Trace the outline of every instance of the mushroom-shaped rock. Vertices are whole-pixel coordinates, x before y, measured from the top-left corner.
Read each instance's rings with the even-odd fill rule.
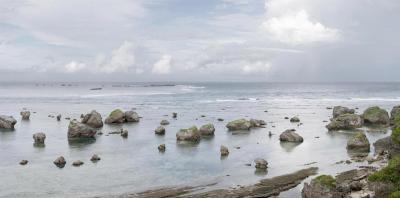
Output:
[[[300,119],[297,117],[292,117],[290,120],[290,122],[300,122]]]
[[[74,119],[75,120],[70,121],[68,128],[68,138],[69,140],[73,140],[81,138],[94,138],[95,134],[96,134],[96,130],[89,126],[85,124],[81,123]]]
[[[321,197],[328,198],[334,198],[343,197],[341,193],[336,190],[336,179],[329,175],[320,175],[312,180],[310,184],[306,183],[305,183],[303,188],[302,191],[302,198],[323,198]]]
[[[34,144],[35,145],[44,145],[45,143],[46,135],[44,133],[41,132],[33,134]]]
[[[296,133],[294,129],[290,129],[285,131],[280,135],[280,138],[279,136],[280,141],[285,142],[299,142],[297,143],[303,142],[303,137],[302,137],[298,134]]]
[[[222,145],[220,148],[220,152],[221,156],[228,156],[229,155],[229,151],[227,147]]]
[[[24,110],[20,112],[20,116],[21,115],[23,120],[29,120],[30,119],[30,115],[31,115],[30,111]]]
[[[250,119],[251,128],[252,127],[261,127],[267,124],[266,123],[264,120],[262,120],[254,119]]]
[[[160,152],[165,152],[166,148],[165,144],[162,144],[158,146],[159,153]]]
[[[81,122],[91,127],[95,128],[99,128],[103,127],[103,123],[101,114],[100,114],[96,111],[94,110],[89,113],[85,115],[84,116]]]
[[[336,118],[341,115],[346,114],[354,114],[355,112],[355,110],[353,109],[347,108],[349,107],[335,106],[333,109],[333,118]]]
[[[236,120],[229,122],[226,126],[230,131],[245,130],[250,130],[251,126],[251,125],[250,121],[248,121],[244,119],[240,119]]]
[[[126,111],[125,114],[125,121],[128,122],[138,122],[140,121],[140,117],[139,117],[138,113],[137,113],[133,111]]]
[[[160,126],[155,129],[155,134],[160,135],[164,135],[166,130],[165,129],[163,126]]]
[[[268,162],[264,159],[258,158],[254,160],[255,164],[255,168],[257,169],[261,169],[264,170],[268,168]]]
[[[328,130],[350,130],[362,127],[363,123],[363,118],[362,120],[361,116],[354,114],[343,114],[333,119],[332,120],[326,127]]]
[[[90,160],[93,162],[96,162],[102,159],[96,154],[94,154],[91,158]]]
[[[76,166],[80,166],[84,164],[85,163],[79,160],[77,160],[73,162],[72,165],[78,167]]]
[[[202,126],[201,126],[199,130],[202,136],[213,136],[215,131],[215,128],[213,124],[206,124]]]
[[[124,123],[125,121],[125,114],[122,110],[118,109],[117,109],[113,111],[112,111],[108,117],[106,118],[105,123],[107,124],[120,123]]]
[[[62,115],[60,114],[58,114],[56,118],[58,120],[56,121],[61,121],[61,119]]]
[[[62,168],[65,166],[66,162],[65,158],[62,156],[59,157],[53,162],[57,167]]]
[[[371,107],[365,110],[363,114],[364,121],[366,124],[377,125],[385,125],[389,124],[390,119],[387,111],[378,107],[379,106],[373,106],[375,107]]]
[[[369,152],[370,150],[370,143],[367,138],[365,134],[361,132],[357,132],[354,136],[349,139],[347,143],[347,150],[353,152]]]
[[[121,136],[125,138],[129,137],[128,136],[128,131],[126,130],[122,130],[121,128]]]
[[[168,120],[163,120],[159,123],[162,125],[169,125],[170,124]]]
[[[199,131],[196,126],[192,126],[192,127],[185,129],[181,129],[179,130],[181,131],[177,132],[176,137],[178,141],[187,141],[196,142],[200,141],[201,135]]]
[[[9,129],[13,130],[14,128],[14,126],[17,122],[12,116],[0,115],[0,129]]]

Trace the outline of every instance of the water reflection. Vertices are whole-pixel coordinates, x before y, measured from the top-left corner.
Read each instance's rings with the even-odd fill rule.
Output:
[[[293,151],[296,147],[300,145],[302,143],[288,142],[280,142],[280,146],[287,152],[289,153]]]

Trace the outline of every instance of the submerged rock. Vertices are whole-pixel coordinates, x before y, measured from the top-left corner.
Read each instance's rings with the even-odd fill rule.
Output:
[[[85,163],[79,160],[77,160],[73,162],[72,165],[78,167],[76,166],[80,166],[84,164]]]
[[[45,143],[46,135],[44,133],[40,132],[41,133],[37,133],[33,134],[34,144],[34,145],[41,146],[39,145],[44,145]]]
[[[361,132],[357,132],[354,136],[349,139],[347,143],[347,148],[349,151],[356,152],[369,152],[370,150],[370,144],[365,134]]]
[[[176,139],[179,141],[187,141],[196,142],[200,141],[201,135],[199,131],[196,126],[192,126],[192,127],[185,129],[180,129],[180,130],[176,135]]]
[[[168,120],[162,120],[160,123],[160,125],[169,125],[170,124]]]
[[[292,117],[290,120],[290,122],[300,122],[300,119],[297,117]]]
[[[373,106],[375,107],[371,107],[365,110],[363,114],[364,122],[365,124],[376,125],[388,125],[390,121],[389,115],[387,111],[378,107],[379,106]]]
[[[64,157],[62,156],[59,157],[53,162],[57,167],[62,168],[65,166],[66,162]]]
[[[107,124],[120,123],[124,123],[125,121],[125,114],[122,110],[118,109],[117,109],[113,111],[112,111],[108,117],[106,118],[105,123]]]
[[[96,162],[102,159],[96,154],[94,154],[91,158],[90,160],[93,162]]]
[[[155,134],[160,135],[164,135],[166,130],[163,126],[160,126],[155,129]]]
[[[354,114],[344,114],[340,115],[336,118],[332,119],[332,121],[325,127],[329,130],[350,130],[362,127],[363,125],[363,120],[361,117],[361,116]]]
[[[333,109],[333,118],[336,118],[341,115],[346,114],[354,114],[355,112],[355,110],[353,109],[347,108],[349,107],[335,106]]]
[[[159,153],[160,152],[165,152],[166,148],[165,144],[162,144],[158,146]]]
[[[103,127],[103,123],[101,114],[94,110],[89,113],[83,116],[82,120],[81,122],[88,125],[89,126],[95,128],[99,128]]]
[[[302,137],[294,131],[297,131],[294,129],[290,129],[285,131],[280,135],[280,138],[279,136],[280,141],[285,142],[296,142],[298,143],[303,142],[303,137]]]
[[[21,165],[25,165],[28,164],[28,160],[22,160],[18,163]]]
[[[23,120],[29,120],[30,119],[30,115],[31,115],[30,111],[24,110],[20,112],[20,116],[21,115]]]
[[[229,122],[226,126],[230,131],[245,130],[250,130],[251,126],[251,125],[250,121],[248,121],[244,119],[240,119],[236,120]]]
[[[125,121],[128,122],[138,122],[140,121],[140,117],[139,116],[136,112],[132,111],[127,111],[123,114],[125,114]]]
[[[264,170],[268,168],[268,162],[266,160],[259,158],[258,158],[254,160],[255,164],[255,168],[257,169],[261,169]]]
[[[12,116],[0,115],[0,129],[9,129],[13,130],[14,128],[14,126],[17,122]]]
[[[200,134],[203,136],[213,136],[215,131],[215,128],[213,124],[206,124],[202,126],[201,126],[199,130]]]
[[[68,128],[68,139],[71,140],[82,138],[94,138],[95,135],[97,131],[91,127],[85,124],[81,123],[74,119],[75,120],[70,121]]]
[[[220,148],[220,152],[221,156],[228,156],[229,155],[229,151],[228,148],[222,145]]]

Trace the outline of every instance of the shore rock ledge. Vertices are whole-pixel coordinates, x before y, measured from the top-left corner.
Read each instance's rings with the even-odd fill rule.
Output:
[[[18,122],[11,116],[0,115],[0,129],[9,129],[13,130],[14,129],[14,125]]]
[[[350,130],[362,127],[363,125],[363,120],[361,117],[361,116],[354,114],[343,114],[334,119],[325,127],[329,130]]]

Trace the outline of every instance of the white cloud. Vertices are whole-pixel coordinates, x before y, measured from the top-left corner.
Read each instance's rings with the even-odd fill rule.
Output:
[[[96,66],[97,72],[111,73],[128,71],[130,67],[133,67],[135,63],[134,46],[131,42],[126,41],[118,48],[113,50],[111,58],[107,61],[105,57],[101,55],[99,55],[96,59]]]
[[[339,31],[335,29],[326,27],[318,22],[312,22],[309,18],[308,14],[305,10],[298,11],[289,13],[282,16],[270,18],[262,24],[263,27],[272,38],[273,39],[283,43],[294,45],[310,43],[317,42],[329,42],[336,41],[339,37]]]
[[[152,73],[157,74],[169,74],[171,71],[171,67],[172,57],[170,55],[166,54],[167,55],[163,55],[160,60],[155,63],[152,69]]]
[[[252,63],[248,63],[243,66],[242,69],[243,73],[246,74],[264,74],[268,73],[271,68],[271,64],[268,62],[257,61],[257,62]]]
[[[86,68],[86,64],[73,61],[69,63],[64,66],[66,72],[68,73],[72,73],[80,71]]]

